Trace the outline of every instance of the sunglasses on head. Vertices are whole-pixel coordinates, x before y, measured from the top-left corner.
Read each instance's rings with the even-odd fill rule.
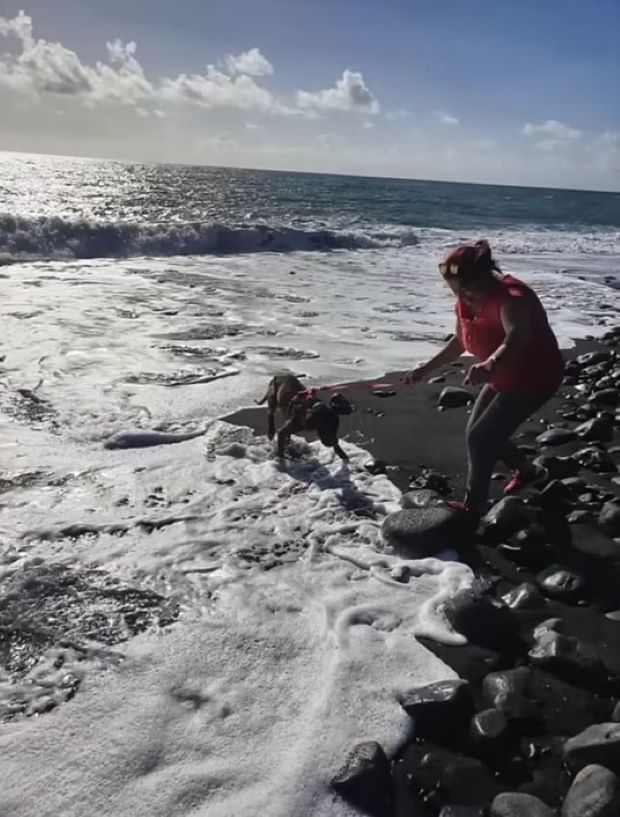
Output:
[[[458,275],[459,271],[458,266],[454,264],[449,265],[447,262],[441,262],[438,266],[439,270],[443,277],[453,277]]]

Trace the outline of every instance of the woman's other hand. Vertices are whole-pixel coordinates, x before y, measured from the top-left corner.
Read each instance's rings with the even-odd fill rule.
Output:
[[[486,363],[479,363],[470,367],[464,381],[465,385],[470,385],[475,386],[485,384],[490,381],[492,373],[492,366]]]

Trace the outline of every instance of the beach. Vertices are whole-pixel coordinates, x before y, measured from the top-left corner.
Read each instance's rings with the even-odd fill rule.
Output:
[[[47,174],[51,200],[74,202],[57,217],[10,185],[2,229],[0,388],[0,720],[0,811],[10,817],[41,815],[243,815],[347,817],[365,812],[436,817],[447,806],[487,807],[501,792],[527,792],[558,809],[584,756],[608,757],[567,743],[588,728],[612,721],[618,694],[618,583],[617,532],[599,516],[618,494],[618,408],[611,395],[596,398],[600,380],[617,395],[620,246],[606,196],[597,203],[598,222],[563,225],[544,221],[552,194],[559,209],[568,193],[498,188],[487,195],[518,198],[515,208],[530,206],[528,219],[485,223],[482,209],[469,223],[463,214],[486,191],[456,185],[454,211],[416,225],[409,201],[445,201],[445,189],[384,184],[267,174],[259,180],[273,198],[267,214],[252,177],[240,175],[238,198],[229,194],[236,178],[218,170],[217,213],[233,202],[222,225],[207,210],[183,214],[183,199],[199,200],[206,171],[133,169],[127,185],[176,178],[178,199],[162,201],[146,186],[142,205],[104,191],[119,167],[55,165],[48,157],[14,173]],[[447,247],[482,230],[496,244],[502,265],[536,287],[569,360],[597,354],[599,363],[574,363],[559,396],[521,430],[533,455],[560,457],[559,474],[549,492],[531,491],[514,531],[493,526],[478,540],[456,526],[446,547],[427,552],[398,553],[386,542],[383,525],[412,487],[459,499],[464,485],[466,407],[438,410],[442,389],[462,385],[467,358],[443,374],[444,381],[404,387],[402,373],[431,354],[454,327],[453,304],[435,269]],[[293,372],[326,399],[338,389],[356,408],[340,420],[348,467],[313,438],[295,438],[286,464],[279,463],[266,436],[266,410],[255,406],[276,371]],[[553,423],[567,426],[567,441],[550,447],[538,439]],[[601,440],[572,431],[589,419],[603,420]],[[95,190],[76,184],[91,172],[103,181]],[[499,465],[491,496],[499,498],[505,473]],[[514,711],[488,689],[502,684]],[[562,620],[545,634],[534,630],[550,618]],[[485,682],[490,672],[517,671],[517,675]],[[310,190],[313,211],[299,218]],[[330,220],[337,195],[343,208]]]

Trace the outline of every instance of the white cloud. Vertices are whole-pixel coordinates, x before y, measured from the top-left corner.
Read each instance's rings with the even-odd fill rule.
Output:
[[[496,141],[494,139],[486,138],[481,138],[473,140],[472,144],[475,149],[483,151],[495,150],[498,146]]]
[[[388,121],[396,121],[400,120],[409,119],[412,114],[408,109],[401,108],[393,111],[386,112],[385,117]]]
[[[229,55],[225,58],[224,63],[226,69],[229,74],[234,75],[243,74],[256,77],[268,75],[272,75],[274,71],[272,65],[262,54],[258,48],[254,47],[249,50],[238,55]]]
[[[167,78],[162,81],[161,90],[162,98],[170,102],[194,104],[207,109],[229,107],[244,110],[269,110],[273,103],[273,97],[269,91],[261,87],[248,75],[230,76],[209,65],[205,75],[194,74],[190,75],[181,74],[174,79]]]
[[[0,63],[0,83],[32,95],[80,96],[88,103],[104,100],[112,100],[127,104],[134,104],[149,97],[153,90],[135,56],[136,46],[133,42],[126,44],[119,40],[107,44],[110,64],[98,62],[94,67],[83,64],[76,53],[61,44],[32,38],[32,19],[22,12],[12,19],[0,18],[0,36],[15,37],[21,45],[21,52],[16,55],[6,53]]]
[[[368,130],[373,129],[375,125],[374,122],[373,122],[369,120],[365,120],[362,125],[363,129],[367,129]]]
[[[523,128],[523,132],[526,136],[533,137],[543,137],[547,139],[563,141],[570,141],[580,139],[582,135],[581,131],[556,120],[547,120],[540,124],[527,123]]]
[[[317,111],[339,111],[375,114],[379,113],[379,102],[367,86],[361,73],[346,69],[341,78],[337,80],[334,87],[314,92],[299,91],[297,95],[297,103],[300,108]]]
[[[460,119],[446,112],[442,111],[436,111],[435,115],[439,120],[443,124],[449,126],[456,126],[460,124]]]

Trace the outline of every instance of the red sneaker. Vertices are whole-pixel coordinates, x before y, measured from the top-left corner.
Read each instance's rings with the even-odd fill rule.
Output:
[[[480,516],[470,508],[468,506],[464,501],[446,501],[446,506],[462,515],[464,520],[474,531],[477,529],[480,522]]]
[[[526,487],[540,482],[547,478],[548,474],[545,468],[537,468],[528,473],[524,473],[518,470],[514,471],[511,477],[503,489],[503,494],[508,495],[516,493]]]

